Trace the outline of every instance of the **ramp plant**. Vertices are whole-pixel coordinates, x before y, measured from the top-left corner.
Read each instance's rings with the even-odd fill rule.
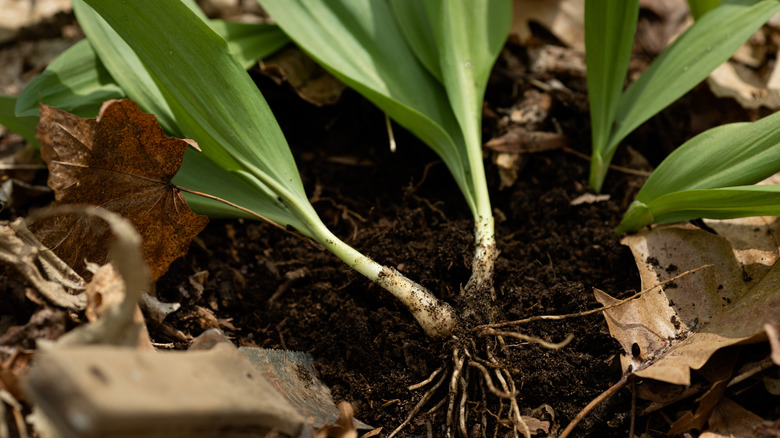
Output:
[[[669,223],[701,218],[722,219],[765,215],[780,216],[780,185],[752,185],[780,171],[780,112],[755,122],[726,124],[709,130],[698,135],[679,147],[663,161],[648,179],[625,214],[616,232],[633,231],[653,223]]]
[[[512,14],[512,3],[507,0],[474,1],[464,0],[384,0],[374,1],[352,0],[303,0],[289,1],[259,0],[261,5],[296,44],[335,76],[367,98],[399,124],[417,136],[441,157],[461,190],[474,217],[475,250],[471,278],[464,289],[468,292],[492,288],[492,276],[496,251],[493,218],[483,165],[481,133],[482,102],[489,73],[508,35]]]
[[[737,0],[725,1],[699,18],[688,30],[658,56],[639,78],[622,91],[630,58],[638,14],[638,0],[587,0],[585,4],[585,34],[587,73],[592,135],[592,153],[589,185],[596,191],[600,191],[610,163],[619,144],[635,129],[702,81],[719,65],[724,62],[758,29],[780,9],[778,0]]]
[[[309,203],[287,143],[265,101],[244,68],[264,50],[273,50],[288,39],[275,27],[260,29],[207,20],[192,2],[123,1],[109,2],[74,0],[74,10],[89,40],[70,49],[24,92],[16,103],[17,120],[29,120],[29,116],[36,116],[38,98],[48,104],[59,105],[83,115],[93,114],[105,98],[131,97],[144,109],[156,115],[167,133],[196,139],[204,153],[189,151],[174,182],[185,191],[204,196],[187,196],[195,211],[213,216],[239,216],[261,218],[315,240],[354,269],[387,290],[405,304],[430,337],[444,337],[452,331],[456,318],[450,306],[440,301],[429,291],[392,268],[383,266],[349,246],[327,229]],[[12,100],[5,99],[4,108],[10,107]],[[492,218],[489,222],[492,237]]]

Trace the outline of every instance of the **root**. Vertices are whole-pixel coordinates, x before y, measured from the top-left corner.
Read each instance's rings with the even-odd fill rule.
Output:
[[[406,426],[407,426],[423,406],[427,403],[437,390],[443,383],[446,379],[447,375],[445,372],[441,377],[429,390],[424,393],[420,401],[412,409],[404,422],[388,435],[388,438],[392,438],[402,430]],[[441,368],[432,374],[432,378],[438,372],[443,368]]]
[[[420,400],[410,411],[405,421],[387,437],[393,438],[405,427],[410,424],[412,420],[433,397],[435,393],[444,394],[440,401],[427,410],[426,415],[431,415],[437,412],[444,416],[444,435],[448,438],[456,438],[488,437],[489,423],[496,424],[492,431],[492,437],[507,436],[530,438],[533,433],[527,422],[529,417],[523,417],[518,400],[519,394],[515,378],[519,371],[501,362],[493,353],[496,349],[513,347],[505,344],[504,337],[535,343],[551,348],[561,348],[571,341],[572,336],[559,343],[553,343],[518,333],[506,331],[500,331],[490,328],[479,333],[480,338],[489,338],[479,346],[483,348],[484,354],[480,353],[475,342],[462,342],[453,350],[450,362],[436,369],[424,380],[407,388],[411,390],[426,390]],[[488,404],[490,400],[498,405],[498,413],[491,412]],[[444,382],[448,382],[447,389],[443,391]],[[442,412],[445,405],[447,412]]]

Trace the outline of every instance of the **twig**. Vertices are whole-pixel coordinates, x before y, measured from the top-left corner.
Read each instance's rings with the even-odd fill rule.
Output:
[[[625,374],[618,382],[609,388],[593,400],[575,416],[575,417],[567,426],[559,437],[560,438],[567,438],[582,419],[592,410],[598,405],[620,389],[624,387],[628,381],[628,378],[633,374]]]
[[[652,172],[639,170],[621,166],[612,164],[610,164],[608,168],[625,173],[638,176],[649,177]],[[591,161],[590,157],[580,152],[570,148],[566,146],[562,146],[562,150],[567,153],[574,155],[587,161]]]
[[[540,320],[561,320],[570,318],[586,316],[602,312],[624,304],[639,297],[644,294],[666,284],[676,281],[685,276],[713,266],[712,264],[708,264],[684,272],[676,276],[661,282],[637,293],[630,297],[611,305],[576,313],[560,315],[539,315],[519,320],[480,325],[472,329],[474,331],[483,330],[491,328],[498,328],[529,323]]]

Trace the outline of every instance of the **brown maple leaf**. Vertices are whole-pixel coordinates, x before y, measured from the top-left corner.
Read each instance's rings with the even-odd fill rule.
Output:
[[[40,121],[35,132],[50,173],[48,184],[55,192],[55,204],[88,204],[102,207],[120,214],[132,222],[142,237],[144,258],[155,280],[167,271],[169,264],[186,252],[193,237],[205,227],[209,218],[192,213],[179,190],[171,182],[181,165],[187,145],[197,146],[194,142],[167,137],[153,115],[142,112],[135,102],[125,99],[104,102],[96,119],[83,119],[56,108],[40,104]],[[40,241],[81,274],[86,274],[85,260],[103,265],[106,261],[111,234],[109,228],[99,219],[67,215],[43,219],[31,227]]]

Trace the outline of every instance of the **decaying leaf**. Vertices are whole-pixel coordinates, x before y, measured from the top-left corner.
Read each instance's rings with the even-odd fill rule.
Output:
[[[739,262],[730,242],[724,237],[688,226],[665,226],[626,237],[623,243],[630,247],[637,261],[644,290],[686,271],[708,265],[712,266],[661,286],[627,303],[604,312],[610,332],[623,346],[625,354],[622,358],[624,370],[633,370],[640,376],[682,385],[690,384],[690,369],[700,369],[715,351],[727,346],[764,339],[764,323],[780,319],[780,266],[775,257],[764,261],[774,265],[770,267],[761,263],[752,263],[750,271]],[[597,290],[596,297],[605,306],[618,301]]]
[[[514,0],[514,14],[511,33],[518,37],[521,43],[525,43],[531,36],[531,30],[528,22],[535,22],[543,26],[563,42],[580,52],[584,52],[584,0]]]
[[[115,267],[110,263],[100,267],[95,273],[91,281],[86,285],[87,306],[85,310],[85,316],[89,322],[94,323],[104,316],[112,306],[118,306],[125,298],[125,283]],[[133,322],[140,327],[138,335],[138,339],[136,347],[140,350],[154,350],[145,322],[143,315],[137,304],[133,313]]]
[[[334,77],[298,48],[292,46],[283,49],[261,61],[260,66],[263,73],[278,84],[287,82],[302,99],[317,106],[330,105],[337,103],[346,87],[346,85]]]
[[[86,300],[83,294],[78,294],[83,290],[84,284],[82,279],[34,237],[26,227],[24,220],[20,218],[10,224],[0,224],[0,262],[12,266],[44,297],[50,302],[58,306],[75,310],[83,310],[86,305]],[[41,273],[39,266],[43,268]]]
[[[770,436],[770,435],[760,435],[755,428],[762,423],[763,419],[757,415],[749,411],[728,398],[723,398],[715,407],[709,419],[709,428],[701,434],[698,438],[718,438],[747,437]]]
[[[208,219],[192,212],[181,194],[170,182],[180,167],[185,149],[195,142],[166,137],[153,115],[143,113],[135,103],[129,100],[105,102],[96,119],[84,119],[44,104],[40,105],[41,120],[37,128],[37,136],[41,144],[41,153],[49,168],[49,185],[56,193],[56,204],[86,204],[99,206],[118,213],[131,221],[142,237],[144,258],[150,269],[153,279],[159,278],[168,268],[170,262],[184,254],[192,238],[205,227]],[[85,261],[105,265],[111,234],[104,222],[94,217],[62,215],[37,222],[34,230],[39,239],[79,273],[85,275]]]

